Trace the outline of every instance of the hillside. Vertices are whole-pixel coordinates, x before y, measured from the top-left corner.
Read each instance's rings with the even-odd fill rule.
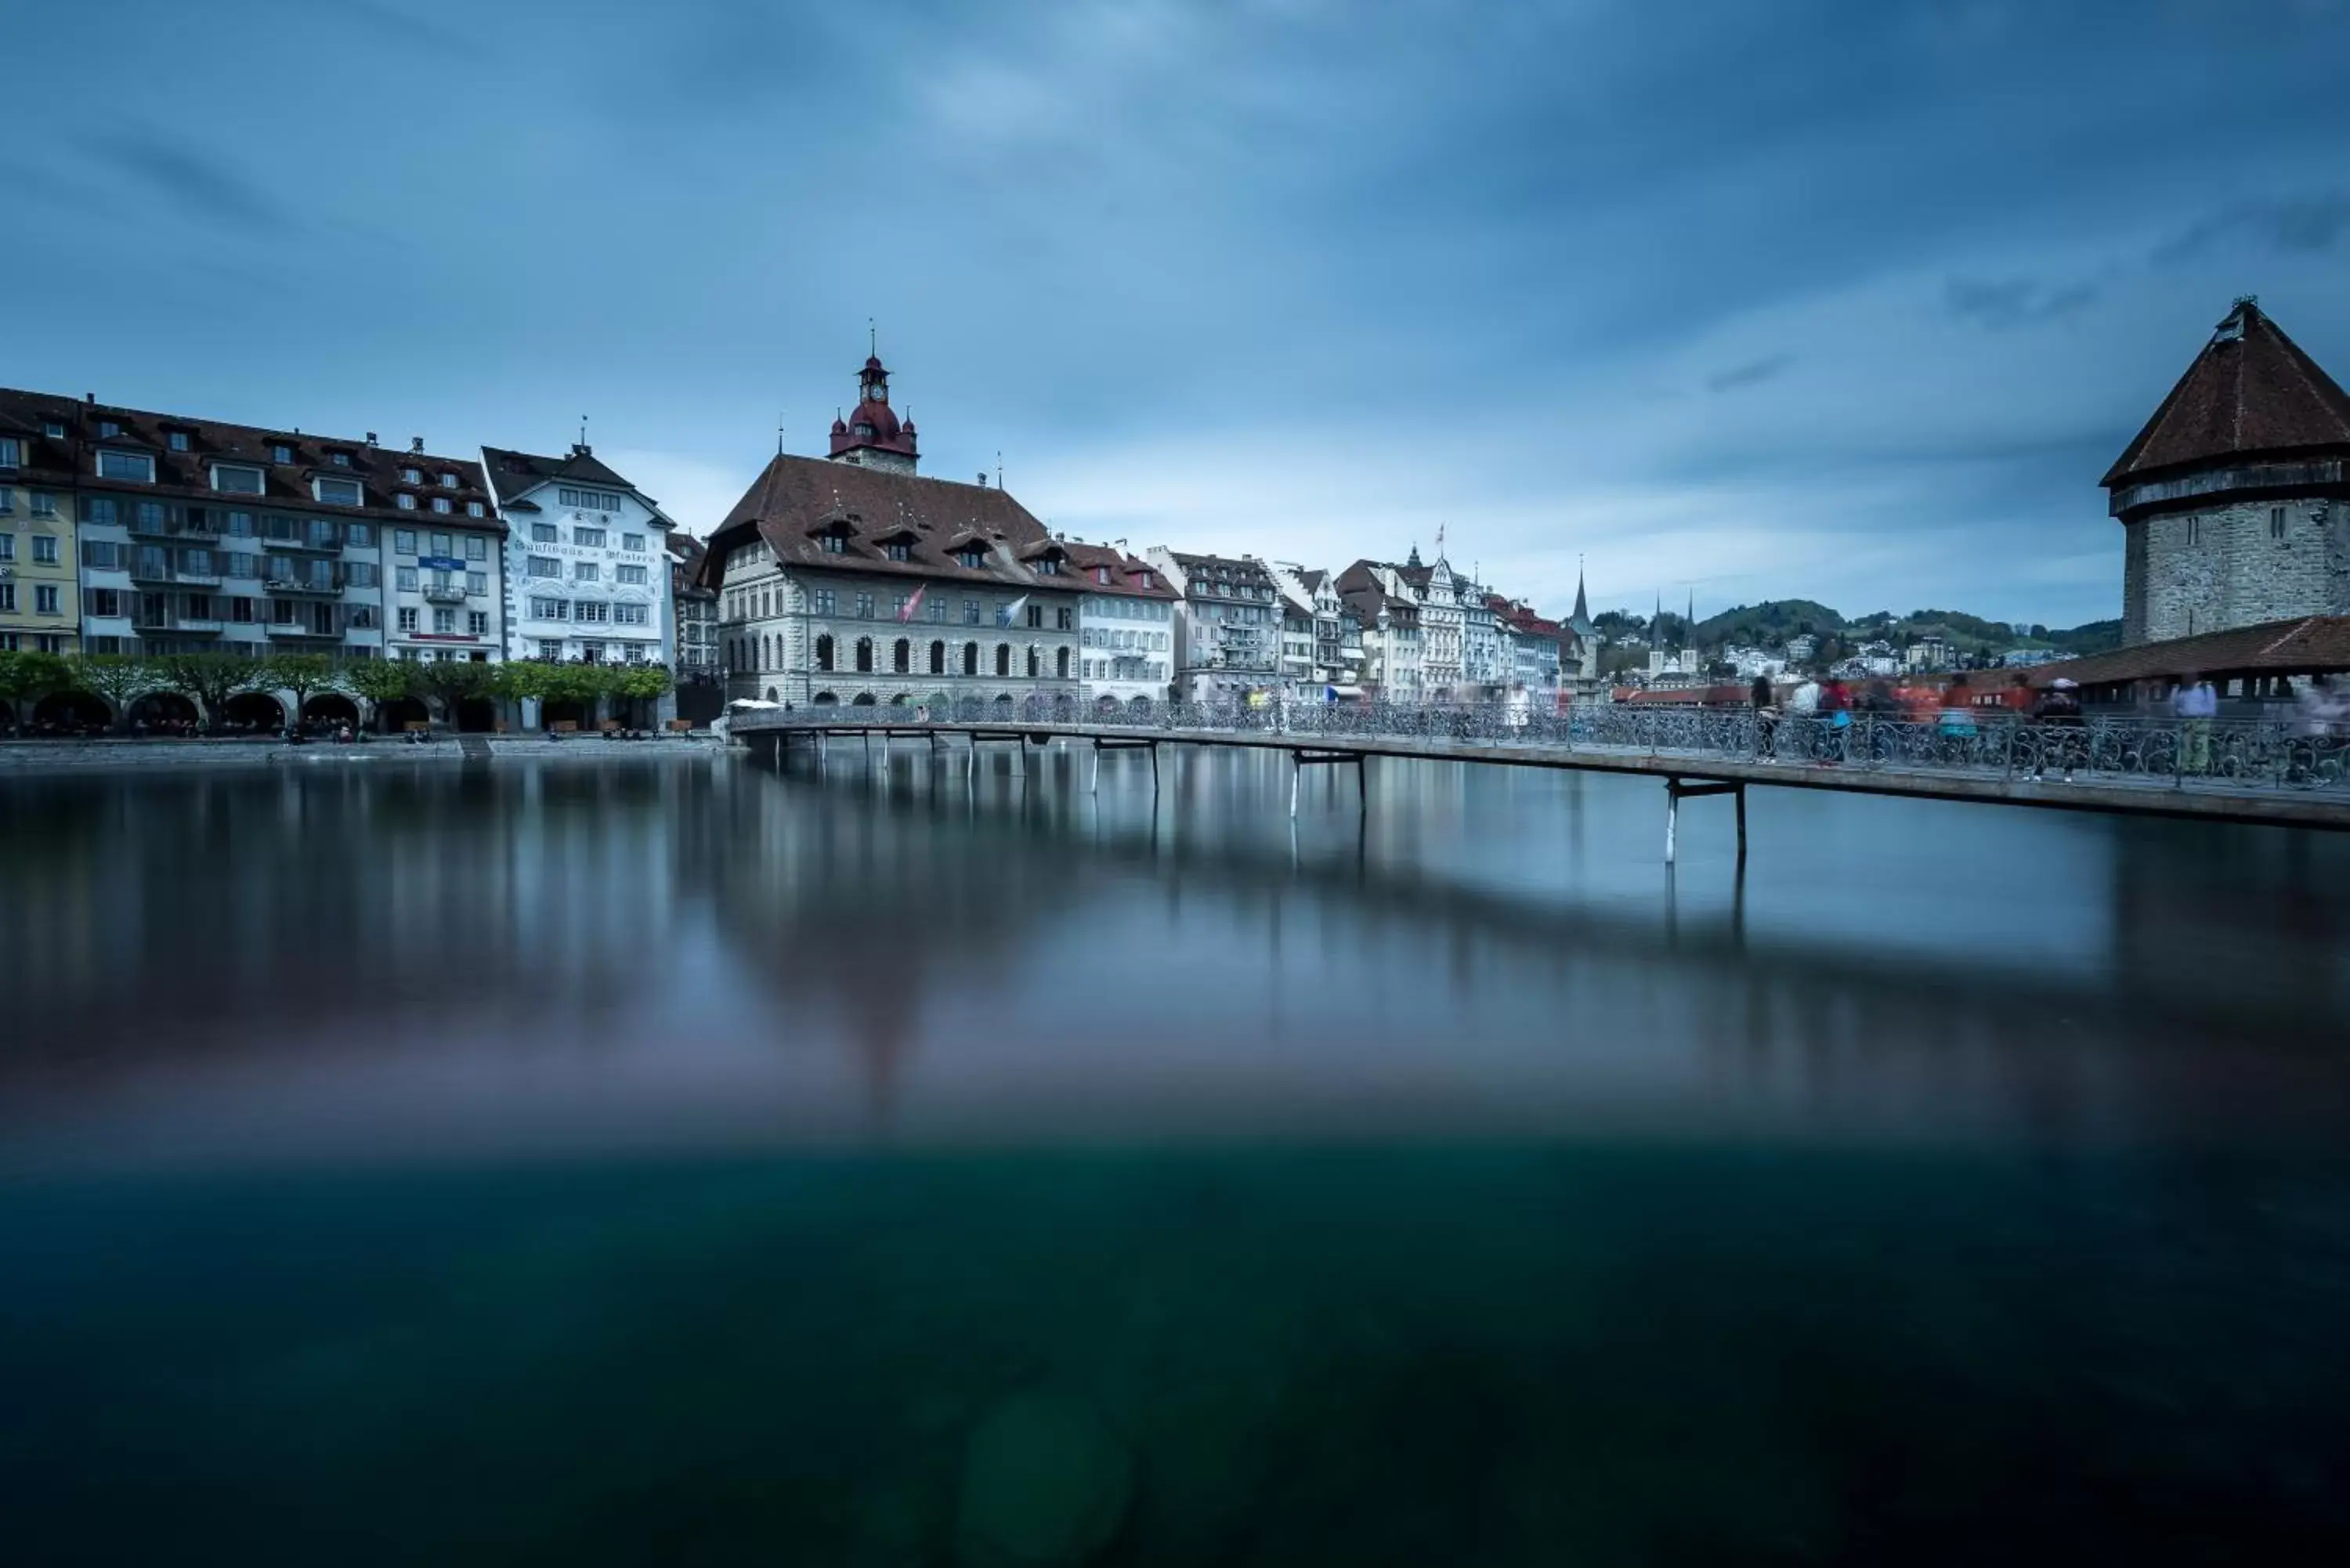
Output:
[[[1964,654],[1998,654],[2015,648],[2043,647],[2076,655],[2119,647],[2120,621],[2099,621],[2067,629],[2036,625],[2021,633],[2010,625],[1956,610],[1926,608],[1898,616],[1887,609],[1848,618],[1834,608],[1810,600],[1790,599],[1740,606],[1697,622],[1696,645],[1710,649],[1729,646],[1775,647],[1798,635],[1820,638],[1826,657],[1877,639],[1902,648],[1929,636],[1939,636]],[[1603,630],[1613,636],[1646,634],[1646,618],[1609,611],[1595,618]],[[1669,611],[1658,618],[1666,642],[1679,644],[1687,639],[1685,619]]]

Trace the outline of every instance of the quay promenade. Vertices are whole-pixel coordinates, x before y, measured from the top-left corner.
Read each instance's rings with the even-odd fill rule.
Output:
[[[1040,702],[989,708],[968,702],[932,709],[911,705],[739,710],[729,729],[743,742],[770,757],[795,741],[825,750],[829,740],[920,740],[932,747],[1084,743],[1095,753],[1141,750],[1176,744],[1267,749],[1287,753],[1298,772],[1316,764],[1354,766],[1367,803],[1374,758],[1488,763],[1646,775],[1666,784],[1665,858],[1673,859],[1679,801],[1696,796],[1728,795],[1738,814],[1740,852],[1745,852],[1744,790],[1752,785],[2289,826],[2350,830],[2350,737],[2300,734],[2290,722],[2100,716],[2074,726],[2040,725],[1991,710],[1932,722],[1856,714],[1846,727],[1818,717],[1762,718],[1748,711],[1577,705],[1563,715],[1514,711],[1503,706],[1301,705],[1253,708],[1166,704],[1145,713]]]

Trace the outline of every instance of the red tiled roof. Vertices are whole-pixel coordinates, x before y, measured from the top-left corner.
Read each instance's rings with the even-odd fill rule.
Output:
[[[2143,680],[2175,679],[2186,675],[2282,674],[2350,671],[2350,617],[2309,617],[2146,644],[2028,669],[2022,672],[2036,689],[2061,676],[2085,686],[2111,685]],[[2009,671],[1982,672],[2004,679]]]
[[[820,459],[781,453],[772,460],[712,536],[699,579],[702,587],[717,588],[728,555],[757,533],[785,566],[1078,590],[1069,576],[1042,575],[1019,559],[1022,553],[1052,541],[1044,524],[1003,490]],[[986,555],[981,567],[963,567],[954,557],[955,548],[975,543]],[[903,538],[910,559],[890,560],[882,541]],[[825,550],[820,537],[837,533],[844,545],[838,554]]]
[[[2350,446],[2350,396],[2249,299],[2240,302],[2100,483],[2110,488],[2160,471],[2254,454]]]
[[[65,443],[47,441],[78,486],[160,498],[200,499],[209,504],[309,510],[409,522],[435,515],[425,499],[415,513],[398,510],[395,494],[448,498],[457,509],[451,522],[472,528],[503,528],[478,462],[383,448],[367,443],[96,404],[58,395],[0,389],[0,409],[23,421],[62,422],[68,433]],[[156,483],[97,480],[81,456],[99,445],[136,448],[155,457]],[[261,494],[214,491],[207,465],[217,460],[260,469],[265,478]],[[308,483],[313,477],[359,480],[364,503],[358,508],[318,502]],[[408,466],[426,471],[421,484],[408,484],[399,475]],[[189,451],[172,451],[167,436],[174,431],[187,434]],[[474,519],[463,513],[465,502],[482,502],[486,515]],[[99,435],[101,420],[120,427],[114,438]],[[291,462],[276,463],[272,448],[290,448]],[[457,486],[440,486],[438,474],[455,473]],[[343,466],[332,462],[338,452],[348,459]]]
[[[1110,546],[1071,542],[1065,546],[1070,571],[1086,591],[1145,598],[1172,600],[1180,597],[1151,565]],[[1111,576],[1107,585],[1096,579],[1097,568],[1107,568]],[[1147,576],[1149,586],[1143,586]]]

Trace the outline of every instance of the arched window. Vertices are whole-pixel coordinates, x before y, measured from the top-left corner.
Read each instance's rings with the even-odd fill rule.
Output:
[[[816,640],[816,668],[821,671],[831,671],[835,667],[834,638],[828,633],[818,635]]]
[[[892,669],[896,673],[910,673],[911,666],[910,645],[909,640],[901,638],[896,640],[893,646]]]
[[[944,675],[946,665],[946,650],[944,643],[940,640],[934,640],[930,644],[929,656],[929,673],[935,675]]]
[[[1008,678],[1011,671],[1011,649],[1007,643],[998,643],[994,650],[994,673],[999,678]]]
[[[1041,673],[1041,656],[1039,649],[1032,644],[1025,649],[1025,673],[1027,678],[1033,680],[1038,678]]]
[[[762,669],[772,669],[776,667],[775,646],[776,640],[773,636],[761,638],[764,660]]]
[[[872,639],[868,637],[859,637],[855,643],[855,666],[858,672],[871,673],[874,667],[874,649]]]
[[[974,641],[964,644],[962,655],[962,674],[968,677],[975,677],[979,674],[980,661],[979,645]]]
[[[1068,679],[1070,671],[1070,649],[1065,646],[1057,649],[1056,660],[1056,678],[1065,680]]]

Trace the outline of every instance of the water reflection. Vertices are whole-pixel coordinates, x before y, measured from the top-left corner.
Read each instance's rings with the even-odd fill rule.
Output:
[[[381,764],[1,788],[0,1384],[12,1397],[0,1509],[24,1561],[302,1560],[337,1561],[984,1563],[1023,1532],[1106,1564],[2160,1561],[2205,1543],[2225,1556],[2337,1561],[2350,1535],[2350,1393],[2332,1328],[2350,1307],[2344,1221],[2345,845],[2302,835],[1760,793],[1742,877],[1723,802],[1690,802],[1673,873],[1660,867],[1661,792],[1633,781],[1379,763],[1362,811],[1339,769],[1307,777],[1294,825],[1283,758],[1170,751],[1154,793],[1146,755],[1089,756],[839,747],[824,764],[603,759],[466,772]],[[1077,1457],[1035,1433],[1087,1432]]]

